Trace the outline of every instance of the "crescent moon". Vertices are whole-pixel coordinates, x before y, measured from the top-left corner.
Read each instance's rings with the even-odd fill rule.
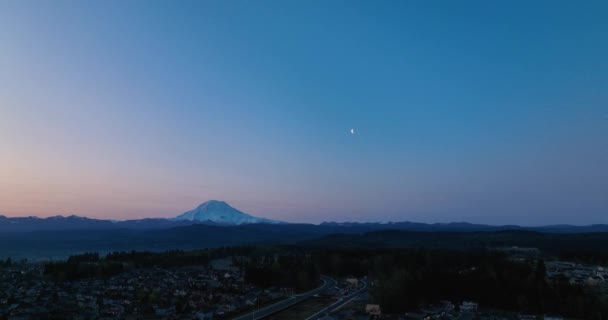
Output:
[[[353,127],[351,130],[350,128],[350,133],[353,134],[355,133],[355,129]]]

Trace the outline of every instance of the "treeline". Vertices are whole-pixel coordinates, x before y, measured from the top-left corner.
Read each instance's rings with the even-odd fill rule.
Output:
[[[86,278],[104,278],[119,274],[125,270],[125,266],[121,263],[103,260],[91,261],[86,261],[89,259],[85,257],[84,261],[80,261],[79,256],[65,261],[55,261],[44,263],[44,274],[58,281],[71,281]]]
[[[248,257],[247,261],[244,261],[245,278],[246,282],[263,287],[269,287],[292,288],[298,291],[304,291],[312,289],[318,286],[320,282],[320,274],[318,268],[309,254],[298,253],[280,254],[272,254]]]
[[[0,267],[11,267],[13,264],[12,258],[10,257],[9,257],[4,261],[0,260]]]
[[[302,244],[312,247],[323,248],[365,248],[369,249],[382,248],[417,248],[421,247],[442,249],[463,250],[477,250],[485,248],[508,248],[512,247],[529,248],[536,248],[546,254],[558,256],[560,252],[568,251],[575,252],[580,251],[608,253],[608,233],[561,234],[555,233],[544,233],[521,230],[509,230],[493,232],[418,232],[399,230],[383,230],[357,234],[334,234],[307,241]]]
[[[211,254],[209,250],[191,251],[182,251],[177,250],[160,253],[150,252],[138,252],[134,251],[130,252],[115,252],[107,254],[104,260],[111,262],[120,262],[137,268],[148,267],[162,267],[160,268],[177,267],[195,265],[207,265],[211,258]]]
[[[44,274],[58,281],[69,281],[87,278],[103,278],[116,275],[130,268],[160,267],[164,268],[197,265],[207,266],[212,259],[228,256],[234,254],[243,254],[248,252],[252,249],[245,247],[237,247],[233,248],[223,248],[188,251],[175,250],[163,252],[139,252],[135,251],[125,252],[112,252],[103,257],[96,253],[87,253],[70,256],[67,260],[46,262],[44,265]]]
[[[598,265],[608,266],[608,252],[602,251],[580,249],[582,250],[564,250],[560,251],[558,256],[559,260],[566,261],[577,262],[585,264]]]
[[[384,313],[400,313],[417,309],[431,303],[443,300],[449,300],[457,303],[467,300],[477,301],[482,306],[538,314],[553,313],[571,317],[590,318],[608,317],[608,301],[604,295],[592,288],[572,285],[564,278],[549,282],[546,278],[545,264],[542,260],[519,262],[511,260],[504,253],[480,251],[456,251],[423,249],[375,250],[358,249],[322,251],[317,254],[317,260],[322,272],[337,275],[368,275],[372,283],[370,290],[374,301],[382,306]]]

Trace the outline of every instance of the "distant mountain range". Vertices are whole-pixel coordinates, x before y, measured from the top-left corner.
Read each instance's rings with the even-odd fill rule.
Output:
[[[28,217],[19,217],[9,218],[0,214],[0,232],[15,232],[45,230],[96,230],[119,229],[164,229],[197,224],[224,226],[233,226],[245,224],[261,223],[266,224],[279,224],[285,222],[263,218],[259,218],[242,212],[232,207],[223,201],[211,200],[203,203],[193,210],[184,213],[174,218],[149,218],[119,221],[111,220],[94,219],[72,215],[68,216],[54,216],[46,218],[40,218],[32,216]]]
[[[252,216],[234,208],[224,201],[211,200],[201,204],[196,208],[175,217],[166,219],[160,218],[141,219],[120,221],[93,219],[71,215],[72,216],[55,216],[46,218],[30,217],[17,217],[11,218],[0,215],[0,232],[15,232],[57,230],[106,230],[129,229],[137,230],[160,229],[165,229],[195,225],[199,224],[213,226],[231,227],[251,224],[286,225],[287,223],[275,220]],[[367,223],[347,222],[343,223],[333,222],[325,222],[318,225],[306,224],[290,224],[299,230],[305,229],[307,233],[319,234],[342,233],[348,234],[369,232],[383,230],[395,230],[425,232],[490,232],[510,230],[535,231],[545,233],[585,233],[608,232],[608,225],[600,224],[584,226],[562,225],[552,225],[533,227],[525,227],[514,225],[495,226],[482,224],[473,224],[464,222],[450,223],[437,223],[431,224],[410,222]]]

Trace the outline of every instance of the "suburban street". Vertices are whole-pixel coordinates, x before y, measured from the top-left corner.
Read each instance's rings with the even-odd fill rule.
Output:
[[[274,313],[284,309],[299,302],[303,301],[319,293],[328,288],[334,287],[336,285],[336,281],[329,277],[321,275],[321,280],[323,281],[323,285],[315,289],[308,292],[296,295],[284,300],[278,302],[269,306],[256,310],[252,312],[238,317],[232,320],[253,320],[260,319],[266,316]]]

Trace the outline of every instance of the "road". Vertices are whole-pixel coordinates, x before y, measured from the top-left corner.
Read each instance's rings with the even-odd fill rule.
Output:
[[[315,320],[327,315],[343,306],[348,303],[367,290],[367,284],[368,283],[364,282],[364,286],[360,289],[349,295],[344,297],[335,303],[331,305],[311,316],[304,320]]]
[[[277,312],[297,303],[305,300],[319,293],[328,288],[334,287],[337,284],[335,280],[329,277],[321,275],[321,280],[323,281],[323,285],[315,289],[305,293],[295,295],[285,300],[283,300],[269,306],[263,307],[265,308],[258,309],[253,312],[243,315],[233,319],[234,320],[253,320],[260,319],[273,313]]]

